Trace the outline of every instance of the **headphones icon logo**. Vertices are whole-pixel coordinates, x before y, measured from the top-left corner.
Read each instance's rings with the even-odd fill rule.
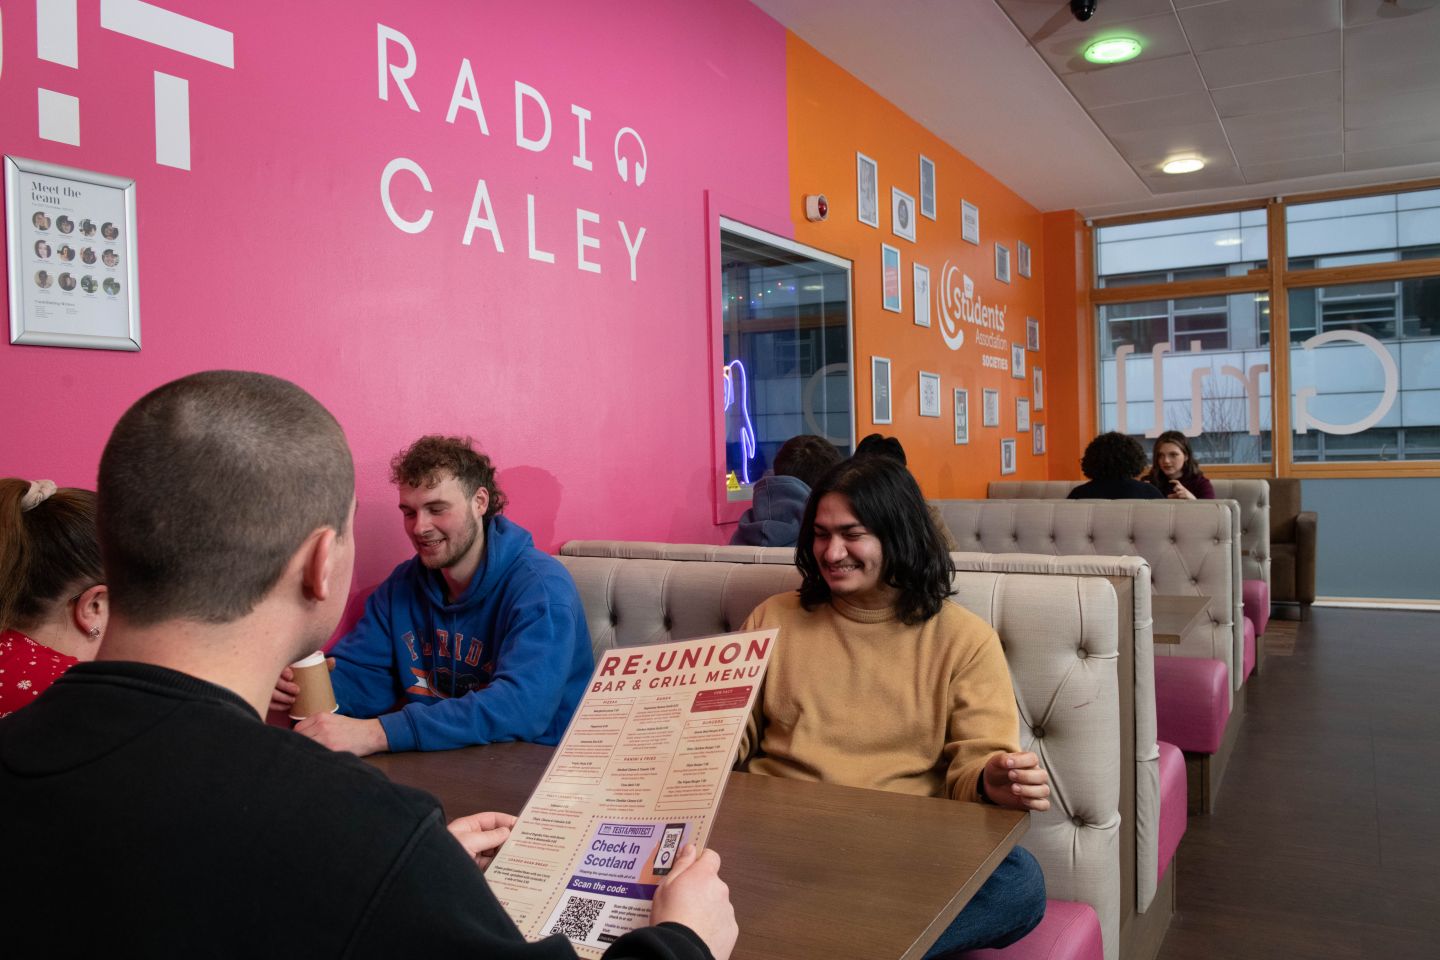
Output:
[[[628,135],[633,138],[640,149],[641,155],[634,165],[634,186],[639,187],[645,182],[648,153],[644,143],[637,131],[629,127],[624,127],[617,133],[614,143],[614,156],[618,173],[622,181],[629,182],[629,158],[621,155],[621,141]]]

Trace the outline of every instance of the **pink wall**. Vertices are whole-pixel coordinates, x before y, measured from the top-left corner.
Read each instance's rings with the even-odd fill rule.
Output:
[[[0,345],[0,475],[49,476],[62,483],[92,486],[100,450],[116,416],[143,392],[179,375],[213,366],[262,370],[296,380],[334,411],[349,435],[359,472],[359,586],[370,585],[407,554],[386,475],[388,457],[422,432],[473,433],[500,465],[514,516],[547,548],[587,535],[711,542],[729,534],[713,523],[710,340],[707,300],[705,190],[738,197],[774,219],[763,226],[788,232],[784,30],[742,0],[497,4],[380,0],[320,5],[195,0],[163,4],[234,34],[233,70],[101,28],[97,4],[79,4],[78,69],[38,59],[34,3],[4,6],[0,150],[15,155],[136,178],[143,351],[132,353]],[[188,172],[156,164],[153,72],[189,80],[192,159]],[[417,54],[412,112],[392,82],[388,102],[378,98],[377,23],[405,34]],[[80,146],[39,139],[36,90],[41,87],[80,97]],[[516,145],[515,81],[537,88],[549,105],[554,128],[548,149],[534,153]],[[400,217],[434,213],[426,231],[409,235],[392,224],[380,200],[385,165],[403,156],[423,167],[433,191],[400,172],[390,190]],[[620,181],[612,152],[613,137],[627,125],[642,136],[650,160],[643,186]],[[490,135],[467,109],[445,122],[462,58],[469,58]],[[461,242],[478,178],[485,179],[504,253],[483,229]],[[599,216],[584,231],[600,243],[586,253],[602,272],[577,270],[577,207]],[[535,196],[536,246],[555,255],[553,264],[527,256],[527,193]],[[571,104],[586,108],[587,172],[571,162],[579,144]],[[634,235],[644,227],[633,283],[619,221]],[[530,107],[526,132],[540,133],[539,108]],[[391,44],[390,61],[403,64],[405,51]]]

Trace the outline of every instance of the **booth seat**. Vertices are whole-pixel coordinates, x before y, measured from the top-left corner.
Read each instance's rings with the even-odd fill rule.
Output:
[[[1151,940],[1141,933],[1166,930],[1173,907],[1173,897],[1156,897],[1160,886],[1169,882],[1159,865],[1159,825],[1162,818],[1155,707],[1155,660],[1151,629],[1150,566],[1142,557],[1066,556],[1012,554],[951,553],[957,571],[1107,577],[1116,590],[1120,605],[1120,657],[1122,738],[1121,833],[1122,861],[1122,953],[1132,941]],[[793,565],[793,549],[629,541],[575,541],[563,545],[562,555],[673,560],[716,560]]]
[[[1157,682],[1164,669],[1203,686],[1185,697],[1170,697],[1157,688],[1156,710],[1163,740],[1166,729],[1203,730],[1223,723],[1224,736],[1215,752],[1188,751],[1189,777],[1198,802],[1191,812],[1211,810],[1243,717],[1244,698],[1239,686],[1244,677],[1245,634],[1240,606],[1238,514],[1235,504],[1222,501],[1116,500],[1007,500],[931,500],[963,550],[990,553],[1044,553],[1063,555],[1141,556],[1149,562],[1155,594],[1208,596],[1207,614],[1176,644],[1155,645]],[[1217,664],[1224,669],[1225,697],[1217,703],[1209,694],[1210,682],[1193,674],[1198,669],[1213,680]],[[1215,661],[1200,668],[1160,666],[1161,661],[1172,658]]]
[[[1302,510],[1300,480],[1293,478],[1273,478],[1269,480],[1271,509],[1270,514],[1272,561],[1272,600],[1291,616],[1302,617],[1315,600],[1318,517],[1315,512]]]
[[[1052,898],[1086,904],[1098,919],[1105,960],[1120,960],[1121,847],[1120,842],[1121,740],[1119,668],[1120,606],[1114,585],[1103,577],[964,572],[954,576],[955,600],[996,626],[1010,666],[1019,714],[1018,740],[1021,748],[1039,753],[1053,780],[1051,810],[1033,815],[1023,843],[1041,862]],[[768,596],[797,589],[800,577],[793,566],[768,563],[734,563],[561,555],[560,559],[577,583],[597,655],[608,649],[737,630],[754,606]],[[1085,927],[1076,925],[1064,938],[1085,936]]]
[[[1037,927],[1019,941],[1005,948],[966,951],[957,955],[962,960],[1104,960],[1101,928],[1095,912],[1088,904],[1063,901],[1047,900],[1045,917]]]

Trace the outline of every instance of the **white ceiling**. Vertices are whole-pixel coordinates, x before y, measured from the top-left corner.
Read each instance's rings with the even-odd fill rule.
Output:
[[[1074,209],[1096,216],[1440,176],[1440,0],[1097,0],[1097,14],[1085,24],[1075,20],[1063,0],[754,0],[765,11],[1042,210]],[[1143,55],[1127,64],[1097,67],[1079,55],[1089,41],[1116,33],[1135,36],[1144,42]],[[1201,172],[1172,176],[1159,172],[1161,162],[1178,155],[1199,155],[1207,164]]]

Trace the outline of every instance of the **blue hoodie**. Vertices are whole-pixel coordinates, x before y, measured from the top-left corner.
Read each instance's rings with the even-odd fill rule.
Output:
[[[731,540],[731,544],[767,547],[793,546],[797,543],[800,525],[810,493],[810,487],[796,477],[771,475],[760,479],[753,488],[752,507],[745,511]]]
[[[391,751],[440,750],[491,742],[521,740],[554,745],[560,740],[593,671],[593,653],[583,608],[573,579],[557,560],[534,547],[530,533],[500,515],[486,520],[482,561],[462,599],[449,603],[441,573],[427,569],[416,557],[400,564],[367,600],[363,619],[332,649],[336,665],[331,677],[341,712],[349,717],[379,718]]]

